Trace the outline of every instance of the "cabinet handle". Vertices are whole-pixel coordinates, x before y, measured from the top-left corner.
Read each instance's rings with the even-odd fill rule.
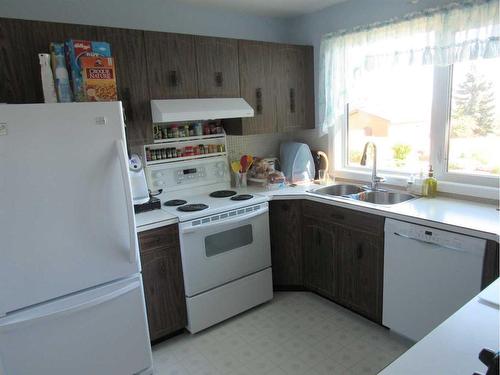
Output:
[[[340,220],[344,220],[345,219],[343,215],[339,214],[332,213],[331,215],[330,213],[330,217],[336,219]]]
[[[173,71],[169,71],[169,82],[171,86],[176,87],[178,86],[180,78],[178,72],[175,70],[171,70]]]
[[[357,257],[358,259],[362,259],[363,255],[363,249],[361,244],[359,244],[357,248]]]
[[[216,72],[215,75],[215,79],[216,87],[222,87],[223,85],[223,76],[222,72]]]
[[[290,95],[290,111],[291,113],[295,113],[296,106],[295,103],[295,90],[294,88],[290,88],[289,97]]]
[[[257,88],[256,91],[256,110],[257,114],[262,114],[263,109],[262,100],[262,90],[261,88]]]

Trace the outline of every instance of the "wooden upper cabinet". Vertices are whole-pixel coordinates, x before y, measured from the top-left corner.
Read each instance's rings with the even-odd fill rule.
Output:
[[[22,103],[42,103],[44,100],[40,72],[38,53],[49,53],[49,42],[63,42],[67,39],[75,39],[96,40],[96,29],[92,26],[47,22],[0,18],[0,102],[17,104]]]
[[[276,88],[277,115],[278,131],[290,131],[300,129],[314,128],[314,100],[313,85],[314,79],[312,67],[313,60],[312,53],[312,47],[280,44],[273,49],[273,59],[274,77]]]
[[[127,138],[129,146],[136,146],[152,142],[151,115],[149,97],[149,91],[147,79],[147,67],[143,31],[137,30],[102,27],[97,27],[97,40],[105,41],[111,44],[112,56],[114,57],[118,92],[118,99],[121,100],[124,108]]]
[[[148,79],[151,99],[195,98],[198,97],[196,58],[194,36],[188,35],[145,31],[144,35],[146,50],[146,56],[148,71]]]
[[[197,36],[195,40],[196,57],[198,77],[198,85],[199,97],[203,98],[216,97],[240,97],[238,60],[238,41],[234,39],[220,38]]]
[[[239,40],[239,57],[240,87],[241,95],[250,105],[254,110],[254,117],[242,119],[242,128],[239,134],[251,134],[272,133],[277,131],[276,120],[275,88],[271,78],[273,74],[272,53],[273,44],[269,43],[252,41],[245,41]]]

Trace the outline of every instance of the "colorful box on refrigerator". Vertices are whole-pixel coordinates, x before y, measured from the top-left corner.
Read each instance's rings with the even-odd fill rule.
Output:
[[[65,48],[66,60],[71,79],[72,87],[75,101],[86,101],[85,97],[82,73],[81,58],[88,56],[111,57],[111,52],[110,45],[105,42],[101,42],[81,40],[67,40],[65,43]]]

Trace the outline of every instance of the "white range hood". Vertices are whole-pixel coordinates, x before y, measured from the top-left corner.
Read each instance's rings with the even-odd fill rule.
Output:
[[[208,120],[236,118],[249,117],[254,117],[254,110],[243,98],[208,98],[206,99],[178,99],[156,100],[151,100],[152,117],[153,123],[159,123],[179,121],[185,121]]]

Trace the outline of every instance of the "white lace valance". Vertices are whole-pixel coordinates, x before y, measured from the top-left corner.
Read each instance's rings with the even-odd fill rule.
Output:
[[[354,78],[368,71],[400,65],[429,65],[444,66],[463,61],[496,57],[500,57],[500,36],[499,3],[495,1],[455,3],[441,10],[434,10],[408,16],[403,19],[359,29],[324,36],[321,43],[320,98],[320,113],[322,117],[323,130],[327,131],[344,112],[347,90]]]

